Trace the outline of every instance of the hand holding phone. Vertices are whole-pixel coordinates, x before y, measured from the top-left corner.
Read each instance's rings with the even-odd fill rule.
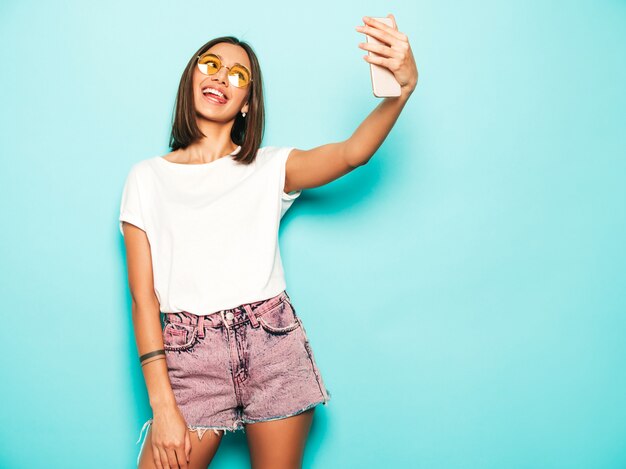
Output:
[[[370,71],[373,95],[380,98],[389,97],[397,97],[401,95],[401,86],[391,71],[386,67],[376,64],[370,63]],[[392,19],[388,17],[373,17],[373,19],[381,22],[394,29],[394,25]],[[376,38],[366,34],[366,39],[367,43],[378,44],[384,44]],[[380,56],[370,51],[368,50],[368,55]]]

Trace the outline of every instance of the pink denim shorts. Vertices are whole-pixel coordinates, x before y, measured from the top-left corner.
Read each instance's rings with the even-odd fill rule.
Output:
[[[325,405],[330,399],[330,393],[325,387],[302,322],[297,314],[285,289],[277,296],[203,316],[196,315],[186,312],[164,314],[163,338],[169,377],[177,404],[190,429],[198,432],[199,439],[208,429],[228,431],[245,430],[244,424],[278,419],[296,415],[321,403]],[[144,430],[153,422],[149,418],[140,432],[138,443]]]

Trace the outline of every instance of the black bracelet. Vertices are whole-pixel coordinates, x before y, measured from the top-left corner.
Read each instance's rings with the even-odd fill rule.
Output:
[[[144,360],[141,364],[142,367],[153,362],[160,360],[166,360],[166,357],[157,357],[151,360]]]
[[[140,362],[142,362],[146,359],[157,355],[165,355],[165,351],[162,349],[158,350],[156,350],[145,354],[139,357]]]

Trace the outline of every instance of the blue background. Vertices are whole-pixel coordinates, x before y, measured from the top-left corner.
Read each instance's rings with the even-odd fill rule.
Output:
[[[6,0],[0,4],[1,103],[2,152],[0,169],[2,350],[0,468],[134,468],[140,426],[151,415],[133,336],[123,243],[117,222],[123,180],[133,162],[166,153],[175,94],[185,63],[200,45],[217,35],[232,34],[253,44],[263,67],[268,123],[264,144],[309,148],[347,138],[380,101],[372,95],[368,66],[357,44],[366,38],[354,29],[364,16],[395,15],[400,30],[408,35],[420,73],[419,84],[386,141],[368,164],[323,187],[305,190],[282,221],[280,240],[289,293],[303,320],[332,399],[326,407],[318,406],[305,456],[305,468],[626,468],[626,210],[626,1],[407,2],[362,1],[305,3],[283,2],[42,2]],[[225,436],[212,468],[248,468],[249,458],[243,433]]]

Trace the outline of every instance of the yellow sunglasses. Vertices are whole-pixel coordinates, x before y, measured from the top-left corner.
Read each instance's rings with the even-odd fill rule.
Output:
[[[217,54],[211,53],[207,53],[197,56],[198,60],[197,64],[200,72],[206,75],[215,75],[222,67],[222,59]],[[240,88],[246,87],[252,80],[250,72],[243,64],[236,63],[229,67],[228,68],[228,78],[230,83],[234,86]]]

